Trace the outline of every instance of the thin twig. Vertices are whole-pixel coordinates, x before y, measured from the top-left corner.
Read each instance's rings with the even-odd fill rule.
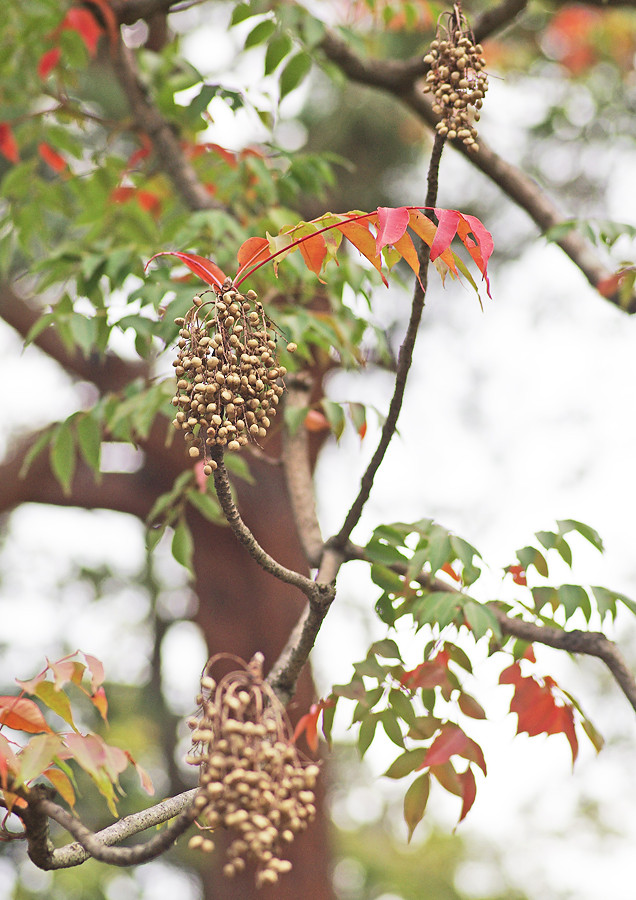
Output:
[[[409,323],[404,339],[399,351],[394,391],[382,429],[378,445],[367,468],[362,477],[359,492],[351,507],[339,532],[330,542],[334,546],[341,549],[345,546],[355,526],[359,520],[364,506],[369,496],[377,470],[382,462],[394,433],[402,405],[408,373],[412,362],[414,347],[424,305],[430,252],[428,246],[422,242],[418,255],[420,262],[419,278],[416,278]],[[439,166],[445,139],[442,135],[436,134],[428,170],[426,208],[433,208],[436,204]]]

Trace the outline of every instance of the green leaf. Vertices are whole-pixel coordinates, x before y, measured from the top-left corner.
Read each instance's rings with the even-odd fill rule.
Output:
[[[406,751],[396,758],[386,771],[382,774],[386,777],[397,779],[404,777],[417,769],[423,762],[429,748],[421,747]]]
[[[371,714],[362,721],[359,731],[358,738],[358,750],[361,758],[363,758],[374,738],[378,722],[378,718],[376,714]]]
[[[536,537],[545,549],[555,549],[558,541],[558,536],[555,532],[540,531],[535,533]]]
[[[440,628],[444,628],[456,619],[464,599],[460,593],[442,591],[438,592],[424,593],[415,604],[413,614],[419,626],[427,624],[437,624]]]
[[[491,630],[497,637],[501,634],[500,628],[498,623],[492,612],[485,606],[473,600],[468,599],[464,606],[464,614],[476,641],[480,640],[484,636]]]
[[[152,552],[160,541],[165,532],[165,524],[160,526],[147,528],[146,533],[146,546],[148,551]]]
[[[468,672],[472,674],[473,669],[471,661],[467,654],[458,646],[450,642],[446,641],[443,648],[448,654],[450,659],[455,663]]]
[[[55,315],[52,313],[46,313],[41,316],[30,328],[24,340],[24,345],[25,347],[32,343],[47,327],[55,322]]]
[[[430,774],[427,772],[417,778],[409,787],[405,795],[404,802],[404,817],[408,830],[408,842],[410,843],[414,830],[423,817],[426,807],[430,789]]]
[[[329,425],[337,440],[342,436],[346,422],[345,412],[341,404],[325,399],[320,402],[325,415],[329,423]]]
[[[581,723],[584,730],[598,754],[602,749],[605,742],[603,736],[600,734],[591,721],[584,717],[583,716]]]
[[[183,517],[176,525],[172,542],[172,555],[179,563],[192,572],[192,563],[194,548],[193,538],[190,529]]]
[[[102,438],[102,428],[95,416],[90,413],[87,413],[78,417],[75,421],[75,428],[78,440],[78,444],[80,452],[85,461],[96,474],[100,473],[101,444]]]
[[[298,87],[310,71],[312,62],[311,57],[303,50],[292,57],[286,65],[282,73],[280,80],[280,99],[282,100],[285,96]]]
[[[396,546],[381,542],[373,536],[365,548],[367,555],[373,563],[379,563],[386,566],[392,566],[397,564],[406,565],[407,561],[406,557]],[[394,572],[395,578],[400,578]]]
[[[233,26],[255,15],[249,3],[240,3],[233,8],[230,25]]]
[[[538,587],[532,587],[531,592],[533,597],[535,610],[538,614],[548,603],[554,611],[559,602],[557,590],[553,587],[549,586],[540,586]]]
[[[322,713],[321,726],[323,735],[330,749],[332,746],[332,729],[335,715],[337,699],[332,696],[333,703],[323,708]]]
[[[268,45],[266,53],[264,71],[265,75],[271,74],[290,51],[292,47],[292,39],[286,34],[280,34],[271,40]]]
[[[223,525],[227,524],[225,517],[222,512],[217,498],[208,492],[203,493],[197,489],[192,489],[186,492],[186,496],[189,502],[210,522]]]
[[[556,547],[557,551],[560,555],[566,564],[570,567],[572,566],[572,551],[567,541],[561,536],[557,537]]]
[[[397,689],[393,689],[389,692],[388,701],[390,706],[396,715],[410,725],[415,721],[416,715],[410,699],[405,693]]]
[[[265,19],[256,25],[248,35],[245,40],[244,47],[246,50],[266,42],[273,34],[276,30],[276,23],[271,19]]]
[[[540,551],[536,548],[531,546],[527,546],[517,551],[516,555],[519,562],[526,571],[532,564],[539,573],[545,577],[548,575],[548,567],[546,559]]]
[[[369,649],[368,655],[374,655],[389,659],[396,659],[402,662],[402,658],[398,646],[394,640],[387,638],[373,643]]]
[[[405,586],[403,578],[392,570],[385,566],[374,563],[371,567],[371,580],[386,593],[395,594],[399,594],[403,591]]]
[[[77,730],[74,721],[69,698],[63,690],[56,690],[55,685],[50,681],[42,681],[37,685],[34,693],[45,705],[58,715],[75,730]]]
[[[57,428],[52,441],[50,453],[51,468],[65,495],[69,495],[76,462],[73,435],[69,423],[62,423]]]
[[[590,586],[595,598],[601,621],[609,613],[612,619],[615,620],[617,610],[616,603],[617,597],[615,593],[601,586]]]
[[[442,723],[439,718],[432,716],[417,716],[406,735],[411,738],[419,740],[428,740],[438,731]]]
[[[51,441],[54,435],[54,431],[48,428],[40,433],[25,455],[18,476],[21,479],[26,476],[34,460]]]
[[[395,714],[391,709],[385,709],[380,714],[380,718],[385,731],[390,740],[398,746],[404,748],[404,740],[397,716]]]
[[[576,531],[594,546],[598,551],[603,552],[603,542],[597,531],[590,526],[576,520],[569,519],[556,521],[560,534],[564,534],[570,531]]]
[[[565,611],[567,620],[575,613],[577,609],[581,609],[588,623],[591,615],[591,605],[589,597],[584,588],[578,585],[568,584],[564,584],[557,589],[558,598]]]
[[[433,575],[447,562],[451,559],[452,554],[450,538],[448,531],[441,526],[435,525],[431,530],[429,537],[428,552],[427,554],[429,563],[431,567],[431,574]]]

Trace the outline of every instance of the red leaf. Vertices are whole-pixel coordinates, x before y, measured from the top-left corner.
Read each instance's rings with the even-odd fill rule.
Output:
[[[462,753],[470,740],[460,727],[451,723],[442,726],[440,733],[426,753],[425,759],[418,769],[430,766],[442,765],[450,760],[451,756]]]
[[[8,123],[0,123],[0,153],[12,163],[19,163],[19,150],[12,131]]]
[[[61,55],[61,51],[59,47],[55,47],[44,53],[41,57],[37,69],[39,77],[44,81],[50,73],[58,64]]]
[[[596,288],[601,295],[606,298],[611,298],[619,288],[623,275],[622,271],[609,276],[598,281],[596,285]]]
[[[400,682],[403,686],[413,690],[417,688],[429,689],[438,686],[446,684],[447,680],[447,676],[445,668],[441,667],[434,661],[426,661],[416,667],[412,670],[404,672],[400,677]]]
[[[405,235],[407,227],[409,223],[409,211],[406,207],[396,208],[390,208],[378,207],[377,212],[378,216],[376,244],[376,255],[380,254],[381,250],[388,245],[395,245],[397,241]]]
[[[318,748],[317,721],[323,706],[319,703],[311,705],[310,711],[299,719],[295,728],[293,737],[294,743],[304,731],[305,737],[307,744],[312,751],[316,752]]]
[[[430,258],[432,262],[441,255],[444,251],[448,249],[457,231],[458,224],[460,220],[460,213],[455,210],[448,210],[436,208],[435,213],[439,222],[435,236],[430,249]]]
[[[95,55],[97,44],[103,30],[94,17],[88,10],[80,8],[72,8],[67,13],[60,27],[60,30],[72,30],[79,34],[91,56]]]
[[[269,242],[266,238],[256,237],[251,237],[244,242],[239,249],[237,255],[237,259],[239,266],[237,277],[246,267],[264,262],[270,254]]]
[[[458,778],[462,788],[462,808],[458,824],[464,819],[470,810],[474,802],[476,795],[476,785],[474,775],[470,767],[464,773],[458,773]]]
[[[510,706],[510,711],[518,715],[517,733],[525,732],[532,737],[543,733],[550,734],[564,733],[570,745],[574,762],[578,754],[578,741],[576,735],[572,706],[557,702],[554,692],[557,686],[553,679],[547,677],[542,685],[532,676],[522,677],[519,664],[515,663],[502,672],[499,680],[501,684],[514,684],[515,690]]]
[[[10,728],[29,733],[54,733],[44,718],[40,709],[35,702],[26,698],[10,696],[0,696],[0,725],[5,725]]]
[[[206,283],[220,288],[225,280],[226,276],[215,263],[208,259],[194,254],[174,251],[163,251],[153,255],[145,267],[145,272],[153,260],[161,256],[175,256],[179,259],[193,272]]]
[[[520,565],[512,565],[507,567],[506,567],[505,571],[512,575],[513,582],[518,585],[523,586],[527,586],[527,580],[524,567]]]
[[[141,207],[156,217],[161,213],[161,200],[157,195],[149,191],[138,189],[135,194],[135,198]]]
[[[63,171],[67,166],[66,160],[52,148],[49,144],[43,142],[39,144],[38,149],[39,153],[42,158],[54,171],[59,172]]]

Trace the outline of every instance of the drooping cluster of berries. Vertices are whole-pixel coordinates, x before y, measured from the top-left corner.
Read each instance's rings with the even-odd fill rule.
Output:
[[[449,24],[447,28],[439,25],[437,35],[424,59],[430,66],[423,90],[434,94],[433,111],[442,117],[436,125],[436,131],[450,139],[460,138],[469,151],[476,152],[479,148],[477,142],[477,131],[473,123],[481,118],[479,114],[488,85],[482,46],[474,43],[474,38],[463,16],[456,6],[453,13],[449,13]],[[469,107],[474,107],[475,113],[470,111]]]
[[[259,653],[243,668],[229,673],[216,682],[209,673],[220,657],[214,657],[208,662],[201,681],[201,692],[197,699],[199,714],[187,720],[192,732],[193,748],[185,761],[200,768],[200,789],[195,801],[202,829],[227,828],[233,835],[222,872],[229,878],[243,871],[248,863],[255,864],[257,887],[276,883],[280,875],[291,870],[291,863],[283,857],[284,850],[299,832],[303,831],[316,814],[314,787],[320,770],[315,764],[303,765],[290,736],[289,724],[280,702],[262,677],[263,656]],[[200,833],[190,839],[188,846],[210,852],[214,849],[214,841]]]
[[[277,363],[277,335],[252,290],[244,296],[235,289],[228,278],[219,291],[212,291],[213,297],[207,301],[197,295],[185,317],[174,320],[180,326],[177,356],[173,363],[177,380],[177,390],[171,404],[178,408],[173,423],[176,429],[183,430],[191,459],[203,458],[205,475],[210,475],[217,463],[209,457],[209,447],[218,445],[232,451],[238,450],[250,440],[261,442],[266,435],[284,390],[281,380],[288,370]],[[297,345],[291,343],[286,346],[289,353],[294,352]]]

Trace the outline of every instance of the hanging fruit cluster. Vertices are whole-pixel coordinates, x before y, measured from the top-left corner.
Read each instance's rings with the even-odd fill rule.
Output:
[[[276,361],[277,335],[252,290],[244,296],[233,287],[231,280],[227,279],[219,291],[213,291],[213,298],[207,302],[197,295],[185,317],[174,320],[180,326],[177,356],[173,363],[177,380],[177,390],[171,404],[178,408],[172,424],[179,430],[183,430],[191,459],[204,459],[204,474],[210,475],[217,464],[209,455],[210,446],[217,445],[236,452],[250,441],[260,442],[265,438],[284,390],[281,380],[288,370]],[[289,353],[296,351],[296,344],[287,344]]]
[[[459,138],[469,151],[476,152],[479,148],[477,142],[477,131],[473,123],[479,120],[479,114],[488,85],[482,46],[474,42],[474,37],[460,9],[459,4],[455,4],[453,12],[448,14],[448,26],[440,25],[424,61],[430,65],[423,91],[432,92],[434,96],[433,111],[442,118],[435,126],[438,133],[451,139]],[[470,107],[474,107],[475,113],[471,112]]]
[[[230,878],[243,871],[248,861],[256,865],[256,886],[276,883],[280,875],[291,870],[291,863],[283,857],[284,849],[300,831],[305,829],[316,813],[313,788],[319,773],[318,765],[302,765],[295,746],[291,741],[289,724],[282,705],[262,676],[263,654],[257,653],[247,666],[222,677],[218,683],[209,674],[218,657],[214,657],[208,662],[201,680],[201,693],[197,698],[200,713],[187,721],[192,731],[193,748],[185,761],[200,768],[200,789],[195,802],[202,827],[212,830],[223,826],[235,835],[229,845],[223,873]],[[190,839],[189,846],[209,852],[215,848],[213,840],[198,834]]]

